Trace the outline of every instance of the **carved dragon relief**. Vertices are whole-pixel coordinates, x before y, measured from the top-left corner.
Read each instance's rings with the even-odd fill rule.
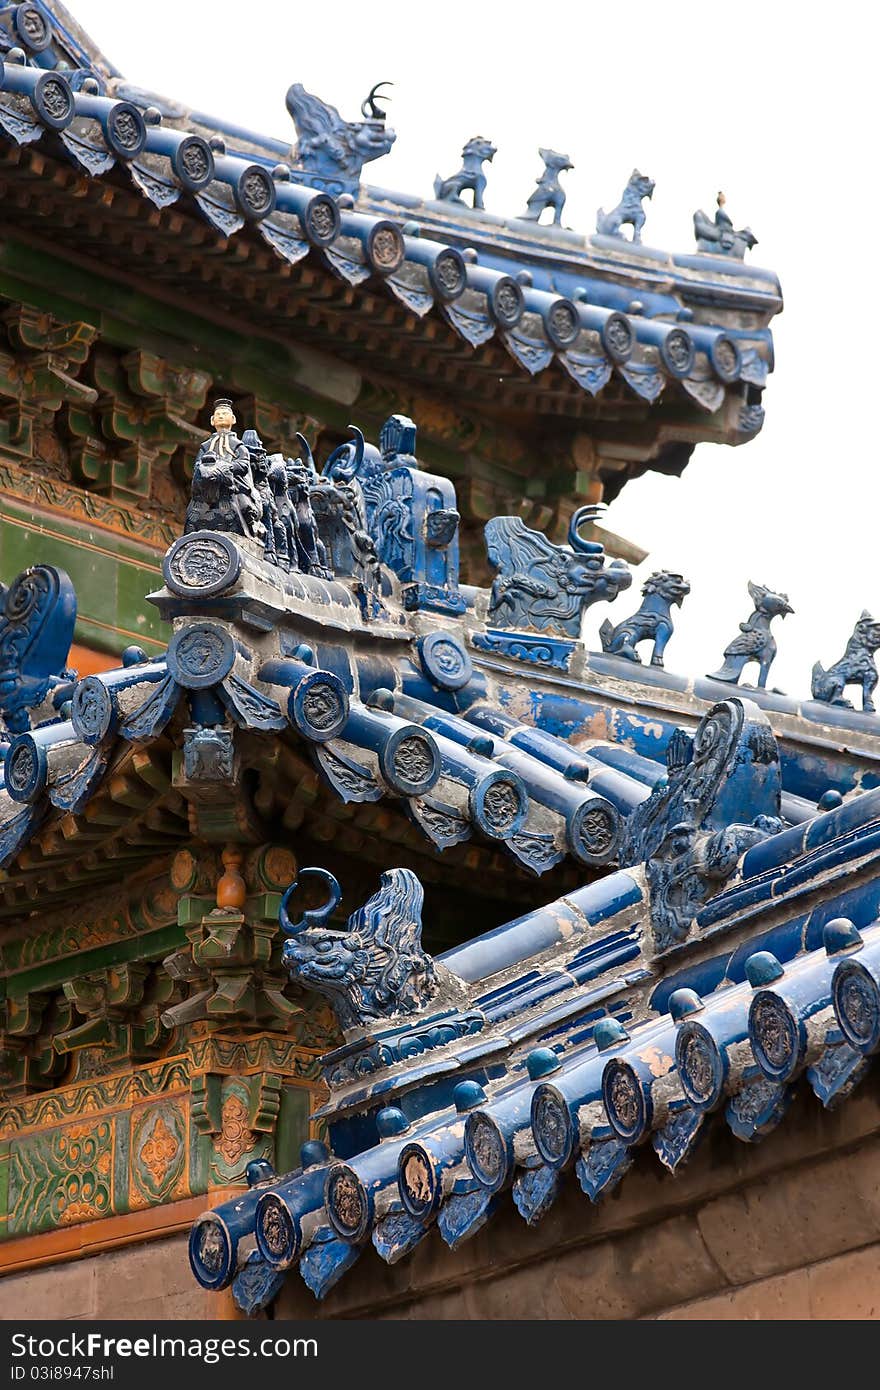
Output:
[[[379,890],[349,917],[345,930],[336,930],[324,925],[342,899],[338,881],[324,869],[302,869],[298,880],[288,888],[282,900],[278,919],[287,938],[282,957],[294,980],[328,998],[342,1030],[349,1033],[384,1019],[416,1013],[442,993],[448,1002],[461,992],[454,977],[434,962],[421,946],[423,889],[418,877],[408,869],[396,868],[382,872]],[[322,880],[329,894],[323,906],[307,910],[296,922],[288,914],[291,898],[306,875]]]
[[[516,516],[497,517],[486,523],[485,534],[489,563],[497,572],[490,594],[488,615],[490,623],[496,627],[560,632],[578,638],[583,614],[593,602],[613,599],[633,581],[625,562],[616,559],[607,564],[602,544],[581,537],[580,526],[598,515],[595,506],[579,507],[570,520],[567,546],[554,544],[541,533],[531,530]]]

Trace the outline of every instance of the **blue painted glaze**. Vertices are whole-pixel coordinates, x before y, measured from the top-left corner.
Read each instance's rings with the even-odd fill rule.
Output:
[[[495,973],[554,945],[567,942],[581,934],[585,920],[594,925],[622,910],[641,902],[641,889],[629,874],[620,871],[574,892],[569,896],[492,930],[464,945],[445,952],[438,958],[461,979],[471,981],[487,978]]]
[[[591,651],[588,656],[588,671],[592,671],[621,680],[636,681],[642,685],[685,693],[691,683],[687,678],[649,666],[640,666],[634,670],[633,664],[620,657]]]
[[[274,1183],[270,1188],[259,1193],[252,1220],[252,1227],[260,1254],[267,1263],[277,1268],[288,1268],[300,1254],[309,1231],[309,1224],[323,1208],[327,1166],[326,1162],[320,1162]]]
[[[10,733],[23,733],[30,727],[29,712],[42,703],[50,692],[67,684],[74,675],[66,665],[76,623],[77,604],[74,586],[65,571],[50,565],[35,565],[17,576],[0,597],[0,653],[2,657],[3,681],[0,691],[0,713]]]
[[[221,1204],[198,1219],[193,1225],[189,1240],[189,1259],[194,1276],[203,1287],[216,1290],[229,1286],[235,1276],[239,1263],[239,1252],[242,1241],[253,1234],[256,1212],[261,1198],[267,1189],[265,1184],[259,1184],[233,1199]]]

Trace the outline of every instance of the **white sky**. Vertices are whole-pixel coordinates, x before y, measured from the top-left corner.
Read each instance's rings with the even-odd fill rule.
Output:
[[[876,458],[871,412],[876,395],[873,337],[880,289],[867,263],[880,240],[876,139],[877,23],[871,8],[844,0],[836,5],[625,3],[422,0],[392,4],[201,0],[66,0],[81,24],[130,80],[269,135],[293,138],[283,96],[295,79],[355,119],[365,92],[380,78],[395,82],[388,116],[399,137],[390,155],[365,170],[369,182],[430,195],[434,174],[454,172],[463,141],[479,132],[498,145],[486,197],[487,209],[509,215],[522,209],[540,167],[539,144],[567,151],[576,167],[567,176],[566,225],[591,233],[597,206],[614,206],[634,164],[656,180],[644,242],[672,251],[693,249],[692,214],[700,206],[711,214],[719,187],[736,226],[749,225],[760,239],[749,259],[780,274],[787,308],[774,322],[777,367],[765,392],[766,424],[759,438],[739,449],[699,445],[681,480],[650,476],[629,484],[607,515],[607,525],[651,550],[644,568],[680,569],[693,586],[666,656],[670,669],[693,674],[710,671],[750,610],[746,579],[787,590],[796,613],[776,625],[780,651],[769,681],[793,695],[808,695],[811,663],[836,661],[862,607],[880,611]],[[626,594],[611,610],[600,604],[588,624],[588,638],[608,611],[621,618],[635,606]]]

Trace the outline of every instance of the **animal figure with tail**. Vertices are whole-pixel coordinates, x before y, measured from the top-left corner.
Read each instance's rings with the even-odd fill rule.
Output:
[[[642,586],[643,602],[635,614],[615,626],[608,618],[601,625],[599,631],[603,651],[636,662],[641,662],[636,648],[639,643],[653,640],[651,666],[663,667],[664,652],[674,629],[671,613],[672,606],[681,604],[690,591],[690,585],[680,574],[666,571],[653,573]]]
[[[553,225],[561,225],[561,217],[566,198],[566,194],[559,181],[559,174],[574,167],[568,156],[546,148],[541,148],[538,153],[544,162],[545,168],[528,200],[526,212],[522,216],[522,220],[538,222],[545,208],[553,208]]]
[[[826,671],[819,661],[812,668],[812,695],[815,700],[853,709],[852,702],[845,698],[843,693],[847,684],[860,685],[862,689],[862,708],[864,712],[874,712],[873,692],[878,682],[878,673],[874,654],[880,646],[880,622],[864,609],[849,639],[843,656]]]
[[[607,214],[602,208],[598,209],[596,229],[598,234],[623,239],[622,227],[627,224],[632,226],[632,242],[638,245],[641,241],[641,232],[646,219],[646,214],[642,205],[643,200],[652,198],[655,185],[653,180],[634,169],[618,205]]]
[[[740,633],[724,650],[724,663],[718,671],[709,674],[710,679],[737,684],[744,668],[751,661],[759,664],[758,688],[765,688],[769,669],[777,653],[777,643],[769,628],[773,618],[794,613],[786,594],[778,593],[749,581],[748,590],[755,608],[746,622],[740,624]]]
[[[464,190],[470,190],[473,195],[473,209],[484,210],[483,200],[487,179],[482,167],[484,162],[491,162],[497,150],[492,142],[478,135],[467,142],[462,151],[462,166],[458,172],[446,179],[436,176],[434,182],[434,195],[436,199],[465,205],[461,195]]]

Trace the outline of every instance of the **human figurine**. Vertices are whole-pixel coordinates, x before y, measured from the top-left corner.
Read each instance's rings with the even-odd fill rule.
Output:
[[[264,530],[264,557],[272,563],[276,563],[274,512],[274,498],[269,482],[269,465],[267,452],[257,431],[249,428],[243,434],[242,441],[248,451],[253,485],[259,501],[260,509],[260,517]]]
[[[207,453],[211,453],[217,464],[229,469],[232,477],[232,504],[238,516],[238,526],[226,528],[258,540],[262,539],[261,504],[254,485],[248,448],[233,430],[236,420],[229,398],[218,398],[214,403],[211,421],[213,432],[201,445],[196,456],[196,467]]]
[[[697,249],[702,252],[726,255],[743,261],[746,250],[752,249],[759,242],[749,227],[737,230],[725,207],[726,201],[724,193],[719,191],[717,195],[717,210],[712,221],[701,209],[694,214],[694,227]]]
[[[268,479],[273,499],[274,548],[277,563],[286,570],[298,570],[295,531],[295,518],[288,491],[288,480],[285,462],[281,454],[273,454],[269,460]]]
[[[328,565],[326,548],[319,537],[317,523],[311,503],[311,487],[318,482],[317,474],[309,445],[303,435],[296,435],[304,456],[296,460],[288,458],[286,464],[288,495],[294,511],[296,551],[299,567],[304,571],[326,579],[334,577]]]

